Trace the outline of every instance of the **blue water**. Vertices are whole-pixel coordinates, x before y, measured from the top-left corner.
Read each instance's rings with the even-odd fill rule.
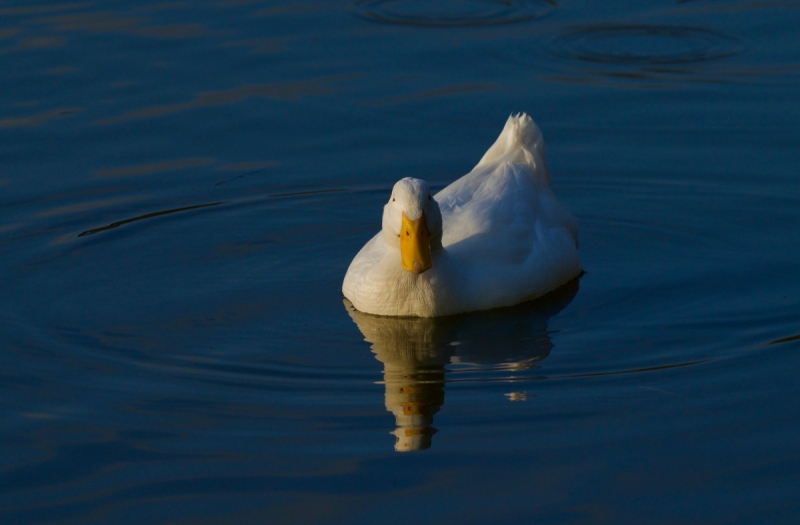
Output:
[[[591,1],[395,0],[278,3],[249,0],[157,3],[112,1],[96,2],[0,1],[0,523],[798,523],[800,517],[800,199],[800,4],[789,0]],[[517,307],[436,320],[375,318],[355,311],[341,298],[341,282],[352,256],[380,227],[381,208],[397,179],[413,175],[440,189],[470,170],[496,138],[510,112],[529,112],[544,133],[555,194],[579,218],[582,277],[548,297]]]

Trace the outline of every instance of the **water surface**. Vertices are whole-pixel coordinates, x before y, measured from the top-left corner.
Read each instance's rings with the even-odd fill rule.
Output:
[[[7,2],[0,4],[0,438],[0,517],[3,523],[433,523],[796,523],[800,514],[800,398],[795,373],[800,363],[800,184],[798,3],[718,0],[632,2],[466,1],[251,2]],[[354,253],[380,228],[380,212],[394,182],[407,175],[426,179],[438,190],[470,170],[494,141],[509,113],[530,112],[544,133],[555,194],[579,218],[582,277],[548,297],[516,307],[437,320],[375,318],[355,311],[341,297],[341,280]]]

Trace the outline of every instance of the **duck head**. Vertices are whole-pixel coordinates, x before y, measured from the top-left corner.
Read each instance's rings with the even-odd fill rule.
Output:
[[[385,242],[390,249],[396,249],[400,251],[401,264],[404,269],[415,274],[421,274],[433,266],[433,255],[441,248],[442,222],[441,212],[438,203],[433,199],[428,184],[422,180],[408,177],[396,182],[390,198],[384,208],[382,227]]]

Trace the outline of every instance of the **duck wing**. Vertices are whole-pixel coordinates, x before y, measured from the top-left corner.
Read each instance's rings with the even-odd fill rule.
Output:
[[[514,304],[544,294],[569,281],[580,272],[577,251],[577,222],[557,200],[550,187],[541,132],[529,117],[525,114],[510,117],[500,137],[471,172],[444,189],[435,196],[442,212],[443,228],[442,244],[465,277],[472,308],[489,308]]]

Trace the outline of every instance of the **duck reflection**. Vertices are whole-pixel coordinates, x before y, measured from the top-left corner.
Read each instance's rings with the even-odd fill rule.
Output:
[[[484,369],[517,371],[531,368],[534,363],[547,357],[553,347],[548,330],[548,320],[568,305],[577,293],[580,282],[576,279],[566,285],[542,298],[515,307],[437,318],[381,317],[356,311],[348,300],[343,299],[348,313],[361,331],[376,357],[384,366],[385,408],[394,415],[397,427],[392,433],[396,437],[395,450],[401,452],[428,449],[431,445],[431,438],[437,431],[433,426],[433,415],[440,410],[445,398],[445,366],[452,363],[471,365]]]

